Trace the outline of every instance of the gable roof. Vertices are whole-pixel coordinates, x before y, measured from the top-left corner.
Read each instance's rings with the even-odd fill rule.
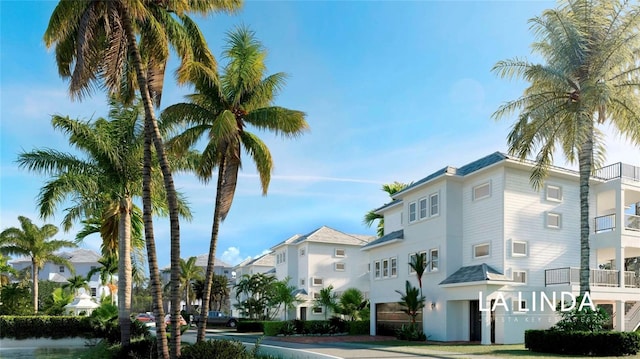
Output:
[[[297,234],[276,245],[271,248],[273,250],[284,245],[297,245],[306,242],[325,243],[360,246],[365,245],[375,238],[376,236],[356,234],[347,234],[329,227],[327,226],[323,226],[305,235],[301,235]]]
[[[95,263],[103,257],[96,252],[89,249],[80,248],[73,250],[69,251],[55,252],[56,255],[66,259],[73,264],[76,263]],[[27,257],[20,257],[10,261],[9,263],[31,262],[31,259]]]
[[[510,279],[506,278],[503,274],[485,263],[482,264],[462,267],[444,280],[438,285],[453,284],[472,283],[486,281],[510,281]]]
[[[366,250],[386,244],[392,243],[402,239],[404,239],[404,230],[397,230],[399,231],[392,232],[377,239],[369,243],[361,248],[361,250]]]

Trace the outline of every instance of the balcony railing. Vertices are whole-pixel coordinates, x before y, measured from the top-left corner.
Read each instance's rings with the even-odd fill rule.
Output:
[[[595,233],[600,233],[612,231],[616,228],[616,214],[609,214],[594,218],[594,227]],[[628,214],[624,214],[624,226],[626,230],[636,231],[640,231],[640,216],[636,215]]]
[[[616,178],[623,178],[632,180],[636,181],[640,181],[640,167],[635,166],[622,163],[614,163],[616,164],[609,165],[596,170],[595,176],[603,179],[608,180]]]
[[[545,270],[545,286],[566,284],[571,285],[579,285],[580,281],[580,268],[566,267],[564,268],[549,269]],[[590,269],[590,285],[598,287],[619,287],[619,270],[612,270]],[[633,271],[625,271],[624,275],[625,287],[632,288],[640,288],[640,283],[636,275]]]

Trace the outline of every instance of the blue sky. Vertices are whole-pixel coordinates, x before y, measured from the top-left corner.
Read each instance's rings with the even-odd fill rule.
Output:
[[[415,181],[446,165],[459,166],[495,151],[505,151],[510,120],[495,122],[490,117],[502,102],[518,97],[526,84],[498,79],[490,70],[497,61],[516,56],[530,56],[529,44],[533,41],[527,21],[556,3],[543,1],[248,1],[238,13],[197,18],[214,54],[219,57],[226,32],[241,24],[251,27],[268,50],[269,73],[285,71],[290,77],[276,104],[306,112],[311,131],[296,140],[284,140],[259,132],[272,151],[275,168],[267,197],[262,196],[253,163],[245,160],[231,212],[221,227],[217,257],[234,264],[248,257],[254,257],[294,234],[305,234],[325,224],[347,233],[374,234],[375,230],[361,224],[364,213],[389,201],[380,188],[383,183]],[[39,223],[61,224],[62,212],[44,222],[38,216],[34,201],[45,179],[16,168],[17,153],[43,147],[68,150],[66,138],[50,127],[52,113],[85,119],[106,116],[105,96],[100,92],[81,102],[71,102],[67,94],[68,84],[58,76],[53,51],[46,49],[41,39],[56,1],[0,1],[0,229],[18,225],[17,216],[24,215]],[[207,253],[216,187],[199,183],[193,176],[181,175],[175,177],[176,187],[188,196],[195,217],[192,222],[181,222],[182,257]],[[608,162],[636,163],[640,151],[614,136],[609,136]],[[158,219],[155,224],[160,266],[169,264],[168,219]],[[182,100],[191,89],[176,86],[170,72],[165,84],[163,107]],[[89,239],[81,246],[98,249],[99,237]],[[59,234],[59,238],[75,239],[74,230]],[[556,165],[567,165],[561,158]]]

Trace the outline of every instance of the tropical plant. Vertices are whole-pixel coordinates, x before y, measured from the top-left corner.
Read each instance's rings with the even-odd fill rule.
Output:
[[[224,275],[218,275],[214,275],[214,280],[211,292],[211,296],[210,300],[213,303],[218,305],[210,307],[215,308],[219,311],[222,311],[224,304],[228,301],[230,293],[229,284],[228,278]],[[201,285],[204,292],[204,280]]]
[[[77,275],[76,275],[67,279],[68,283],[63,284],[62,288],[67,289],[69,289],[72,295],[77,295],[79,289],[83,289],[88,290],[90,289],[87,278],[83,276]]]
[[[29,288],[22,283],[12,283],[1,288],[0,289],[0,315],[30,315],[34,314],[33,309],[33,298],[30,293]]]
[[[530,20],[531,28],[538,40],[532,44],[532,51],[542,59],[543,63],[533,63],[519,57],[499,62],[492,69],[502,78],[520,78],[530,82],[522,96],[501,106],[492,116],[497,119],[509,117],[516,112],[518,117],[508,136],[509,153],[523,159],[535,153],[535,165],[529,178],[534,188],[540,189],[556,154],[560,151],[570,163],[578,162],[580,189],[580,294],[589,291],[590,260],[589,235],[589,180],[593,170],[603,164],[605,146],[600,128],[606,125],[634,143],[640,143],[640,48],[640,12],[637,4],[629,1],[591,0],[562,1],[558,8],[546,10],[541,15]]]
[[[319,296],[314,301],[313,308],[323,308],[323,312],[326,320],[328,315],[329,310],[336,312],[338,305],[338,298],[337,294],[333,290],[333,286],[329,285],[328,287],[322,288],[319,292]]]
[[[89,94],[93,88],[106,88],[111,95],[119,94],[122,100],[132,100],[137,86],[145,109],[145,132],[143,174],[143,210],[150,277],[157,321],[158,343],[158,353],[163,358],[169,357],[163,317],[161,280],[158,267],[152,221],[151,172],[151,143],[155,147],[163,177],[167,196],[170,220],[172,282],[173,324],[171,357],[175,359],[180,355],[180,333],[178,329],[180,240],[178,199],[163,142],[158,127],[153,107],[153,101],[158,107],[161,97],[165,70],[171,44],[183,61],[197,60],[211,65],[215,63],[197,26],[186,16],[187,12],[205,13],[222,10],[234,10],[240,6],[240,0],[206,1],[155,1],[151,0],[115,1],[88,0],[84,1],[60,1],[54,10],[44,36],[46,47],[55,46],[56,59],[61,77],[70,79],[70,92],[73,98],[81,98]]]
[[[413,287],[407,279],[405,286],[405,291],[404,293],[398,290],[395,291],[401,295],[401,301],[397,303],[399,303],[402,308],[403,312],[410,316],[412,325],[416,324],[416,318],[425,305],[425,297],[421,295],[418,287]]]
[[[52,293],[48,301],[45,301],[44,311],[49,315],[65,315],[65,306],[73,301],[74,293],[65,291],[63,288],[56,288]]]
[[[355,288],[349,288],[343,292],[339,299],[339,312],[349,317],[351,321],[358,320],[363,320],[362,315],[365,312],[369,305],[369,301],[365,299],[363,293],[359,289]]]
[[[60,256],[55,253],[63,248],[78,247],[73,241],[50,239],[58,234],[58,228],[54,225],[50,224],[46,224],[41,227],[33,224],[31,220],[23,216],[18,217],[21,228],[11,227],[0,232],[0,241],[3,245],[0,248],[0,252],[4,255],[19,255],[27,257],[31,259],[31,268],[33,308],[34,312],[38,313],[38,284],[39,270],[43,268],[46,262],[50,262],[67,267],[73,274],[75,269],[67,259]]]
[[[420,290],[420,294],[423,295],[422,289],[423,287],[422,283],[422,279],[423,275],[426,270],[429,263],[427,259],[426,253],[422,252],[420,253],[416,253],[411,255],[409,265],[411,269],[415,272],[416,276],[419,286]]]
[[[132,234],[140,233],[132,230],[133,197],[141,195],[142,170],[140,166],[142,159],[142,128],[138,125],[143,110],[139,105],[127,107],[112,99],[110,105],[109,120],[100,117],[94,121],[82,121],[56,115],[51,119],[54,129],[60,130],[69,136],[69,143],[80,152],[82,156],[65,153],[50,149],[36,150],[20,154],[18,160],[19,166],[51,177],[42,188],[38,198],[38,204],[42,217],[53,216],[58,205],[70,198],[73,205],[65,210],[63,225],[66,230],[70,229],[74,221],[84,217],[89,219],[80,235],[80,237],[98,229],[102,238],[107,244],[103,246],[106,252],[110,252],[116,242],[118,246],[118,302],[123,345],[128,344],[129,337],[131,290],[132,283],[131,240]],[[159,176],[155,176],[151,188],[156,193],[154,204],[156,209],[165,206],[163,189]],[[180,208],[182,214],[189,216],[188,211],[183,204]],[[95,224],[91,228],[86,227],[89,222]]]
[[[196,266],[197,257],[191,257],[187,261],[180,259],[181,286],[183,290],[186,305],[186,309],[187,313],[191,313],[191,303],[195,296],[194,290],[192,285],[194,281],[203,277],[203,271],[202,267]]]
[[[211,179],[217,166],[216,196],[202,308],[203,312],[209,311],[209,301],[213,280],[215,256],[220,222],[225,219],[230,209],[234,195],[241,162],[242,148],[255,162],[262,187],[262,192],[266,195],[272,171],[273,163],[269,149],[259,137],[248,131],[249,125],[261,130],[267,130],[286,137],[294,137],[303,133],[308,127],[304,113],[272,105],[277,92],[284,86],[285,74],[281,73],[265,76],[265,63],[266,51],[253,32],[246,28],[240,28],[228,34],[227,45],[224,56],[228,61],[219,80],[206,64],[194,62],[185,67],[185,78],[194,85],[196,93],[189,96],[190,102],[169,106],[162,114],[163,124],[179,126],[191,126],[170,140],[169,145],[178,153],[186,151],[205,137],[207,142],[199,160],[195,165],[195,173],[205,183]],[[198,342],[205,339],[206,321],[201,321],[198,330]]]
[[[365,214],[364,218],[363,223],[369,227],[371,227],[376,220],[378,220],[377,230],[376,233],[378,237],[384,236],[384,218],[381,214],[377,213],[375,209],[372,209]],[[382,184],[382,190],[387,193],[388,193],[390,197],[406,188],[412,184],[406,184],[395,181],[395,182],[388,184]]]
[[[266,320],[271,318],[276,312],[276,308],[271,307],[275,294],[274,285],[277,281],[275,276],[262,273],[257,273],[252,275],[244,274],[234,287],[236,294],[236,299],[239,303],[234,306],[245,316],[252,320]]]
[[[8,259],[8,258],[1,254],[0,255],[0,288],[3,286],[8,285],[11,281],[11,276],[17,275],[17,271],[10,265],[7,263]]]
[[[287,321],[288,312],[296,307],[296,305],[305,301],[297,297],[295,293],[296,287],[295,285],[290,285],[289,283],[291,279],[290,277],[286,277],[282,280],[274,282],[274,293],[273,302],[278,309],[276,310],[279,311],[281,307],[284,312],[284,320]]]

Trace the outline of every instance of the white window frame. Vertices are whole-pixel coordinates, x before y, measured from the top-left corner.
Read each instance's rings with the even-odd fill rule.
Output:
[[[480,243],[473,245],[472,249],[473,251],[473,258],[476,259],[485,258],[490,257],[491,253],[491,246],[489,242],[483,242],[485,243]],[[485,246],[489,247],[486,255],[477,256],[477,248],[479,247],[483,247]]]
[[[320,293],[318,292],[314,292],[313,291],[312,296],[314,300],[316,299],[320,299]]]
[[[562,228],[562,214],[555,212],[546,212],[545,220],[546,222],[546,226],[547,228],[558,229]],[[556,218],[557,224],[551,224],[550,218]]]
[[[97,297],[97,288],[95,287],[91,287],[90,289],[90,293],[91,297]]]
[[[512,270],[512,281],[521,284],[527,284],[528,280],[528,275],[527,271],[521,270]],[[516,279],[516,274],[519,274],[523,276],[524,280],[525,281],[518,280],[517,282]]]
[[[384,278],[388,278],[389,276],[389,259],[383,259],[382,262],[382,277]]]
[[[512,243],[511,249],[512,257],[527,257],[529,252],[528,249],[528,242],[526,241],[521,241],[513,240]],[[517,253],[515,250],[515,248],[517,244],[521,244],[524,245],[524,253]]]
[[[336,248],[334,252],[334,256],[339,258],[346,257],[346,250],[343,248]],[[340,251],[343,254],[339,254]]]
[[[413,201],[414,202],[410,202],[408,206],[408,212],[409,223],[413,223],[413,222],[417,221],[418,217],[418,209],[417,202]],[[413,220],[412,218],[413,215]]]
[[[419,219],[424,219],[428,217],[428,210],[429,212],[428,205],[428,201],[427,197],[423,197],[418,200],[418,209]]]
[[[438,216],[439,214],[440,201],[439,200],[439,193],[434,193],[429,196],[429,216],[431,217]],[[434,206],[434,197],[435,199],[435,207]],[[435,209],[435,211],[434,212],[434,207]]]
[[[429,266],[429,272],[437,272],[439,269],[439,260],[440,258],[439,253],[439,249],[437,248],[433,248],[429,250],[429,262],[428,268]],[[434,251],[436,254],[436,258],[434,261],[434,255],[433,257]]]
[[[428,260],[426,251],[422,251],[418,252],[410,253],[409,256],[408,260],[409,260],[407,265],[408,265],[409,274],[414,274],[416,273],[411,266],[410,263],[412,263],[412,259],[418,254],[425,254],[425,267]]]
[[[311,280],[311,285],[314,286],[323,286],[323,278],[317,277],[312,277]],[[318,280],[319,282],[319,283],[317,282]]]
[[[491,181],[486,182],[473,187],[472,192],[473,201],[481,200],[482,199],[491,197],[492,191]],[[479,189],[485,188],[483,187],[488,187],[488,193],[483,195],[478,196],[477,193]]]
[[[300,248],[299,253],[299,255],[302,256],[300,257],[305,256],[306,250],[306,248]]]
[[[374,278],[376,279],[380,279],[382,271],[381,270],[381,263],[378,259],[377,261],[374,261]]]
[[[305,278],[300,278],[300,285],[303,286],[305,285]]]
[[[319,307],[312,307],[312,314],[315,315],[320,315],[324,314],[324,311],[322,306],[317,306]]]
[[[394,278],[398,276],[398,270],[397,261],[397,257],[392,257],[394,258],[390,258],[390,272],[389,270],[390,277]]]
[[[334,270],[337,271],[345,271],[346,265],[344,262],[337,262],[335,263],[334,264]]]
[[[562,188],[561,186],[548,184],[547,183],[545,192],[546,196],[546,200],[556,202],[562,202],[563,197]],[[549,195],[555,191],[557,191],[558,197],[554,197]]]

